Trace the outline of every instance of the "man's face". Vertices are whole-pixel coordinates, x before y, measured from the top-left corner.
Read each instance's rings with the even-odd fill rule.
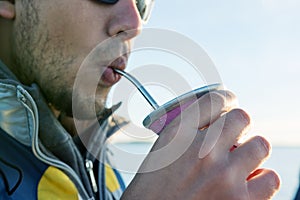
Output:
[[[47,100],[50,103],[56,108],[70,115],[72,114],[72,95],[73,85],[79,68],[86,57],[96,45],[114,36],[109,42],[105,42],[93,56],[89,56],[90,61],[86,61],[87,65],[87,72],[100,78],[96,91],[96,103],[90,101],[90,94],[84,94],[80,92],[75,93],[76,100],[82,111],[82,117],[89,117],[95,114],[92,109],[96,108],[96,112],[101,111],[104,107],[105,100],[110,87],[119,80],[120,76],[114,73],[112,69],[107,66],[124,69],[130,49],[130,40],[138,34],[141,27],[141,21],[135,4],[135,0],[120,0],[114,5],[99,3],[89,0],[16,0],[16,15],[13,34],[14,38],[14,60],[18,70],[17,74],[23,82],[29,84],[33,82],[38,84]]]

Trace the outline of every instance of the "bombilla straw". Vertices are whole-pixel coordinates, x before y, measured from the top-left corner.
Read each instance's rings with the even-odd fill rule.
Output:
[[[136,78],[126,72],[122,70],[116,69],[114,68],[113,70],[117,73],[123,76],[131,82],[140,92],[148,102],[153,108],[155,110],[159,108],[159,106],[156,102],[148,92]]]

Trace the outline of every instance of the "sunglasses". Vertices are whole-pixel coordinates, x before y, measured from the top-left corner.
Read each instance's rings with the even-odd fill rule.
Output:
[[[136,5],[139,12],[141,18],[144,22],[145,23],[147,22],[150,16],[151,12],[152,9],[154,4],[154,0],[136,0]],[[109,4],[114,4],[118,2],[118,0],[96,0],[99,2]]]

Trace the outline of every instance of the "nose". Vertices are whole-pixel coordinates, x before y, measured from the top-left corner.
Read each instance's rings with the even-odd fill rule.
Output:
[[[114,5],[111,14],[110,12],[111,16],[108,26],[108,34],[109,36],[113,36],[121,33],[124,38],[124,40],[129,40],[133,38],[139,34],[141,30],[142,22],[138,11],[136,5],[135,0],[120,0]]]

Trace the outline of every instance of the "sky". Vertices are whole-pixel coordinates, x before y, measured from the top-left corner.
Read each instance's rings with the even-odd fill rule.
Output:
[[[202,47],[215,65],[226,88],[234,92],[238,98],[239,106],[244,109],[251,115],[253,124],[249,135],[262,135],[269,139],[274,146],[300,146],[300,88],[300,41],[300,0],[241,0],[219,1],[213,0],[209,1],[199,0],[195,1],[163,0],[156,0],[152,16],[144,28],[160,28],[175,31],[189,38]],[[156,57],[158,63],[165,63],[166,56]],[[132,55],[131,61],[144,56],[137,53]],[[180,62],[172,61],[173,67],[180,67]],[[189,79],[188,68],[184,76]],[[191,69],[190,77],[194,73]],[[141,110],[144,105],[139,105]],[[167,95],[165,92],[159,95]]]

